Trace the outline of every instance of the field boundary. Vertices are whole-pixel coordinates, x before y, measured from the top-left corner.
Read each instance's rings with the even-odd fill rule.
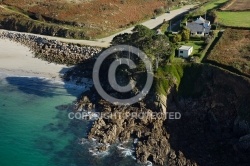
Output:
[[[233,4],[236,0],[230,0],[224,4],[219,10],[223,10],[221,11],[226,10],[226,8],[227,8]]]
[[[223,31],[219,31],[221,32],[218,32],[217,36],[215,37],[214,38],[212,42],[211,42],[203,56],[204,56],[201,60],[202,63],[206,63],[207,60],[208,62],[207,58],[208,56],[216,45],[222,36],[223,35]]]
[[[234,10],[226,9],[233,5],[236,1],[237,0],[230,0],[223,5],[223,6],[218,9],[218,11],[222,11],[233,12],[239,12],[250,11],[250,9],[238,10]]]
[[[246,77],[250,79],[250,75],[246,74],[231,66],[219,63],[219,62],[212,60],[207,60],[203,63],[206,64],[210,64],[214,66],[216,66],[225,70],[229,71],[238,75]]]

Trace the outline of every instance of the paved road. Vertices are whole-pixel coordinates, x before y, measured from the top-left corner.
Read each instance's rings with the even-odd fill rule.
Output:
[[[131,30],[135,27],[132,27],[127,29],[105,38],[94,40],[95,41],[90,40],[86,40],[70,39],[63,38],[57,37],[47,36],[43,35],[33,34],[31,35],[34,35],[47,38],[48,39],[62,41],[62,42],[75,43],[92,46],[103,47],[108,47],[113,38],[114,37],[119,34],[127,33],[131,33]],[[142,25],[143,25],[151,29],[152,29],[159,25],[163,22],[164,18],[167,21],[173,18],[178,15],[188,11],[191,8],[195,6],[193,5],[187,5],[179,9],[173,10],[169,13],[165,13],[159,16],[155,19],[151,19],[142,23]],[[13,31],[8,31],[10,32],[27,34],[31,34],[29,33],[17,32]],[[0,28],[0,32],[5,31],[7,30],[1,30]]]
[[[189,11],[190,8],[194,7],[194,5],[189,5],[185,6],[179,9],[174,10],[169,13],[165,13],[159,16],[155,19],[151,19],[142,23],[142,25],[143,25],[151,29],[152,29],[163,23],[164,19],[167,21],[170,20],[176,16],[185,12]],[[131,30],[135,27],[130,27],[132,28],[129,28],[120,32],[115,34],[108,37],[103,38],[98,40],[97,41],[110,43],[115,36],[119,34],[128,33],[132,33]]]

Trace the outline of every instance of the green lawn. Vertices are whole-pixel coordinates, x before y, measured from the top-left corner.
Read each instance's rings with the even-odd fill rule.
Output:
[[[204,46],[204,41],[190,41],[187,43],[180,43],[183,45],[189,46],[193,46],[193,50],[192,55],[195,54],[199,53],[200,52],[201,52]]]
[[[185,61],[183,58],[179,57],[174,57],[172,61],[172,63],[184,63]]]
[[[207,3],[203,6],[201,7],[205,10],[210,10],[215,8],[219,6],[228,1],[229,0],[213,0]]]
[[[250,12],[248,11],[244,12],[218,12],[216,13],[220,24],[222,24],[226,26],[244,27],[250,27]]]

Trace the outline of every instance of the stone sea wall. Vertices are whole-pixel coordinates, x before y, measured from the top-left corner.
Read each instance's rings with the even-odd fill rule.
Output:
[[[97,56],[99,52],[101,52],[102,48],[87,46],[83,46],[78,44],[66,43],[55,40],[49,40],[45,38],[33,35],[17,33],[13,32],[9,32],[3,31],[5,32],[0,33],[0,38],[7,39],[24,45],[29,47],[32,52],[34,52],[35,56],[35,57],[51,62],[58,64],[60,64],[73,65],[78,64],[87,59],[90,59]]]

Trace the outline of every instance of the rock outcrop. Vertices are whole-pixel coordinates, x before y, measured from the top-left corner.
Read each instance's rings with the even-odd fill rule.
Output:
[[[96,121],[95,121],[91,130],[88,135],[88,139],[97,139],[100,143],[111,144],[118,142],[116,141],[125,142],[130,140],[128,139],[138,139],[136,150],[136,155],[139,162],[145,163],[149,160],[152,160],[155,164],[163,165],[165,161],[166,157],[169,153],[171,148],[168,140],[169,136],[163,126],[164,119],[164,115],[162,119],[155,118],[151,115],[153,110],[147,109],[142,103],[140,107],[126,106],[115,106],[103,101],[98,104],[100,105],[99,109],[103,110],[102,113],[103,116]]]

